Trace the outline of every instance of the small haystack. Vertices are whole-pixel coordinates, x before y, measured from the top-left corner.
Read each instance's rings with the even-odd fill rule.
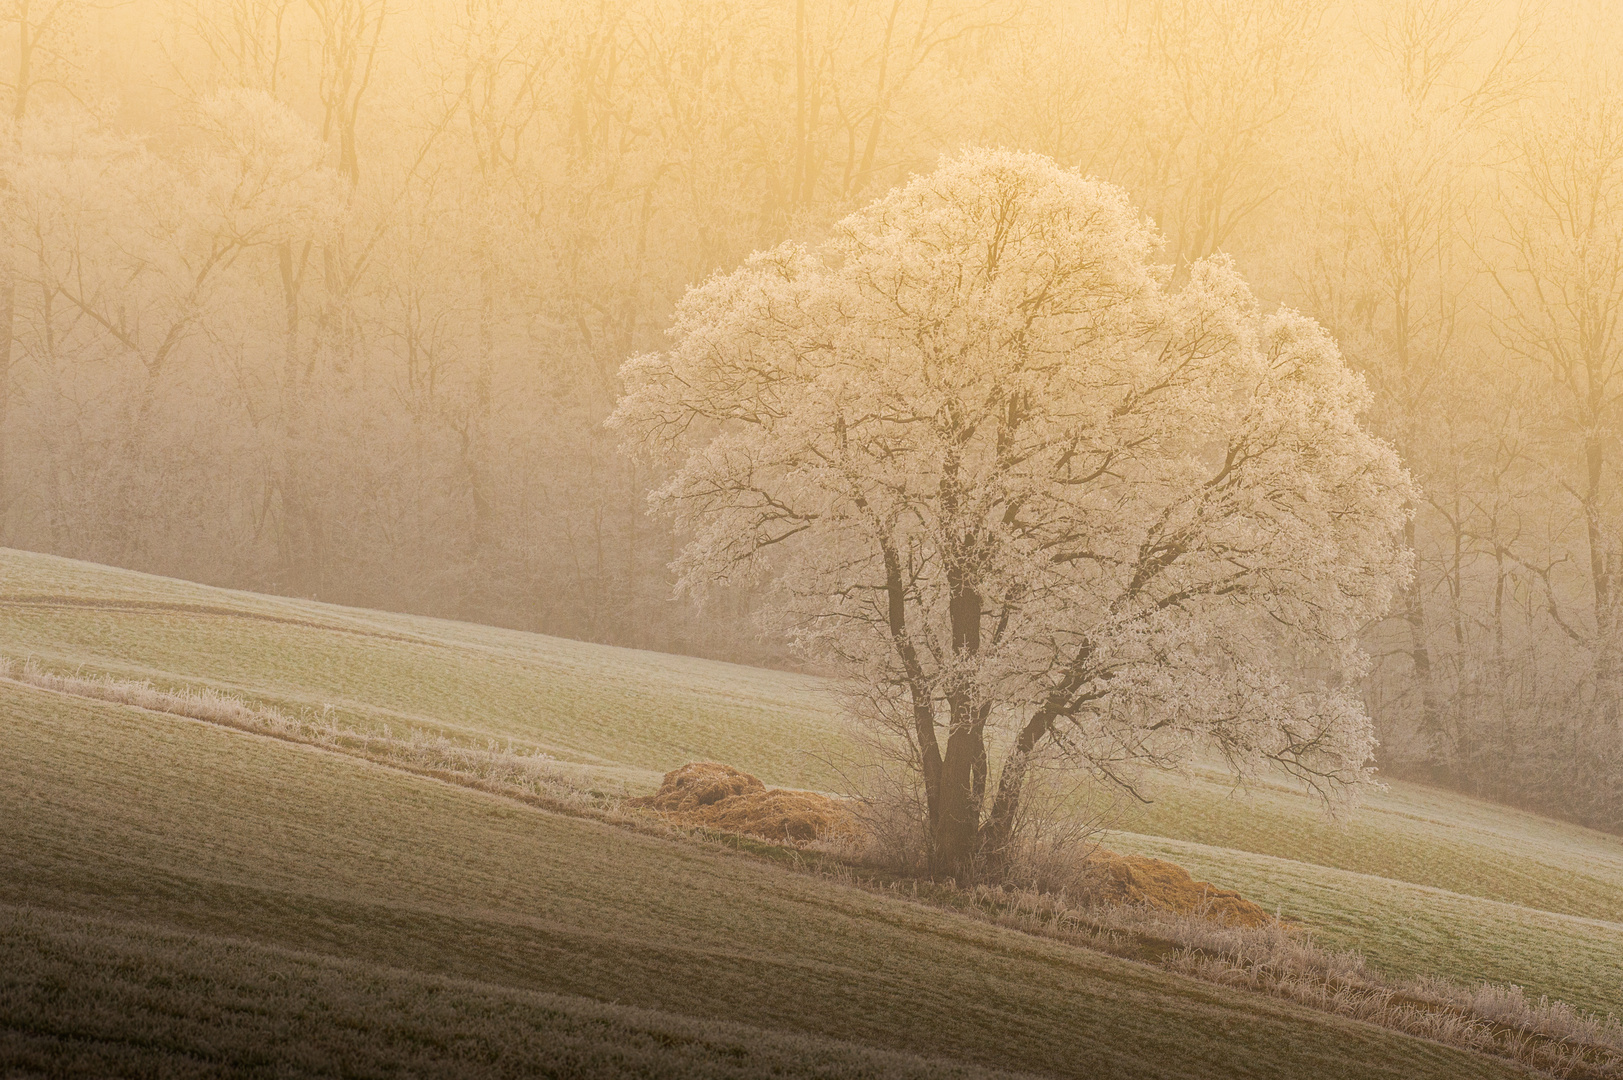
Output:
[[[1103,879],[1095,894],[1102,900],[1113,903],[1140,903],[1163,910],[1184,914],[1201,914],[1232,926],[1257,927],[1272,922],[1272,916],[1259,905],[1236,892],[1193,879],[1187,871],[1173,863],[1140,855],[1125,855],[1100,849],[1091,860]]]
[[[810,792],[765,787],[758,778],[720,763],[690,763],[665,775],[660,790],[651,796],[628,800],[625,805],[655,810],[676,824],[702,826],[781,842],[800,843],[858,834],[858,827],[852,815],[834,798]]]
[[[765,786],[758,778],[727,765],[705,762],[688,764],[665,774],[660,789],[652,796],[629,800],[628,805],[646,807],[666,813],[690,813],[721,802],[732,797],[765,790]]]

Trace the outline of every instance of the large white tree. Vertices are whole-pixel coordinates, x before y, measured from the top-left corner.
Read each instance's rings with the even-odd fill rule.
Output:
[[[1385,609],[1410,570],[1399,540],[1411,484],[1393,452],[1359,423],[1369,393],[1316,323],[1288,309],[1264,315],[1227,259],[1202,260],[1178,290],[1153,260],[1159,238],[1119,190],[1029,154],[974,149],[845,218],[820,250],[787,243],[693,289],[679,307],[669,352],[633,358],[622,370],[627,389],[612,420],[631,446],[674,461],[672,478],[652,496],[691,536],[678,566],[687,589],[767,574],[779,583],[802,645],[864,686],[873,710],[909,741],[924,780],[934,870],[961,876],[999,860],[1034,752],[1049,746],[1117,779],[1130,761],[1168,762],[1204,743],[1248,767],[1273,762],[1332,796],[1366,781],[1373,736],[1356,692],[1341,683],[1362,661],[1354,636]],[[990,756],[1004,756],[991,786]]]

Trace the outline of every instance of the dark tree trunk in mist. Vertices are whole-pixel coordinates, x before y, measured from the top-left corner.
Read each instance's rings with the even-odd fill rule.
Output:
[[[1591,430],[1584,439],[1585,473],[1584,514],[1592,592],[1595,630],[1594,655],[1594,720],[1589,740],[1597,752],[1583,756],[1590,772],[1603,771],[1590,780],[1602,804],[1602,813],[1615,817],[1617,792],[1623,785],[1617,777],[1603,774],[1608,763],[1601,757],[1600,748],[1617,745],[1623,721],[1623,689],[1619,685],[1619,634],[1615,596],[1620,557],[1604,518],[1603,493],[1605,454],[1602,439]],[[1601,408],[1600,378],[1591,372],[1591,402],[1598,414]]]
[[[1033,755],[1043,739],[1049,734],[1056,718],[1046,708],[1035,714],[1021,729],[1004,763],[993,802],[982,830],[981,843],[993,868],[1000,868],[1007,862],[1008,850],[1021,808],[1021,800]]]
[[[290,241],[277,246],[283,306],[282,317],[282,369],[279,406],[282,442],[273,467],[272,484],[279,505],[274,530],[282,587],[297,592],[311,590],[316,582],[314,532],[311,526],[312,509],[306,503],[299,468],[304,417],[301,386],[304,366],[300,343],[301,323],[300,294],[311,245],[306,242],[296,260]]]
[[[4,543],[10,501],[8,447],[12,358],[14,333],[13,326],[16,292],[14,279],[9,274],[0,285],[0,543]]]
[[[1432,780],[1442,781],[1449,773],[1450,751],[1437,697],[1426,624],[1422,579],[1418,567],[1403,596],[1403,618],[1409,637],[1409,651],[1414,690],[1419,696],[1419,729],[1426,746],[1425,771]],[[1412,513],[1404,527],[1405,544],[1412,553],[1416,550],[1416,530]]]

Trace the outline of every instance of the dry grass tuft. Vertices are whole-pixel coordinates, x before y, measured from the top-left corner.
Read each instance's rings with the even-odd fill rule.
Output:
[[[1091,891],[1097,900],[1113,904],[1139,904],[1179,914],[1199,914],[1226,925],[1260,928],[1274,919],[1264,908],[1236,892],[1194,879],[1184,868],[1170,862],[1139,855],[1124,855],[1099,849],[1088,862],[1094,871]]]
[[[690,763],[666,774],[658,792],[651,796],[627,800],[623,806],[655,810],[674,824],[704,827],[798,845],[855,836],[860,830],[855,817],[837,799],[816,793],[766,787],[758,778],[729,766],[716,763]]]

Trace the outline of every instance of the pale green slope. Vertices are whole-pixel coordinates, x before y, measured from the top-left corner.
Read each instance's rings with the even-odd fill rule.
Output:
[[[1479,980],[1519,985],[1537,995],[1548,995],[1592,1011],[1623,1013],[1623,924],[1560,915],[1376,877],[1243,852],[1138,834],[1119,834],[1110,839],[1114,848],[1175,861],[1197,877],[1225,883],[1273,911],[1285,912],[1311,926],[1321,943],[1337,949],[1357,949],[1378,969],[1408,974],[1446,974],[1460,981]]]
[[[429,726],[453,733],[514,739],[576,760],[614,762],[656,774],[699,756],[731,761],[780,783],[823,788],[836,782],[820,753],[843,739],[843,727],[819,680],[723,663],[615,648],[456,622],[379,613],[223,590],[0,548],[0,650],[129,676],[185,680],[305,708],[335,707],[359,721]]]
[[[1564,913],[1623,923],[1623,839],[1446,791],[1400,782],[1368,796],[1360,810],[1343,821],[1330,821],[1309,798],[1283,784],[1257,783],[1237,790],[1231,778],[1205,771],[1152,785],[1156,798],[1151,806],[1128,806],[1119,826],[1126,831],[1260,853]]]

